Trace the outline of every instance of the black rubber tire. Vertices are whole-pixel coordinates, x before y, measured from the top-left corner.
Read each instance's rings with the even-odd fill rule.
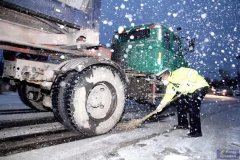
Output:
[[[69,86],[69,82],[72,78],[75,75],[79,73],[75,71],[71,71],[59,76],[56,79],[52,87],[52,104],[53,108],[52,108],[55,118],[60,122],[66,125],[64,121],[66,121],[64,117],[64,114],[62,114],[64,106],[64,94],[66,91],[66,87]],[[70,125],[68,125],[66,126],[72,130],[75,130],[75,128]],[[60,113],[61,111],[61,115]]]
[[[88,136],[98,135],[103,134],[111,130],[117,123],[120,119],[123,113],[125,100],[125,84],[119,73],[115,70],[110,67],[106,66],[97,66],[95,67],[91,67],[86,69],[80,73],[74,73],[68,80],[68,84],[65,88],[63,92],[64,104],[59,104],[57,108],[60,116],[63,120],[62,122],[66,127],[70,129],[81,133]],[[98,100],[93,99],[94,95],[98,99],[100,99],[100,103],[96,105],[91,105],[98,102]],[[99,93],[95,92],[99,89]],[[104,114],[98,114],[104,112]]]
[[[47,109],[49,108],[43,106],[41,102],[36,102],[32,100],[29,100],[27,97],[27,89],[25,88],[30,87],[32,87],[27,84],[28,83],[23,82],[18,86],[17,91],[18,89],[18,94],[22,102],[27,106],[35,110],[40,111],[48,111],[51,109]]]

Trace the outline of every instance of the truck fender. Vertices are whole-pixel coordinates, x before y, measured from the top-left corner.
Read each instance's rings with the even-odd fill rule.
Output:
[[[71,70],[75,70],[79,72],[80,72],[87,68],[91,66],[98,65],[105,65],[110,66],[117,70],[120,74],[126,84],[130,83],[125,73],[118,64],[108,59],[91,57],[92,58],[87,57],[83,57],[81,58],[73,59],[66,62],[62,62],[65,64],[61,65],[60,63],[61,68],[59,68],[60,73],[63,74]]]

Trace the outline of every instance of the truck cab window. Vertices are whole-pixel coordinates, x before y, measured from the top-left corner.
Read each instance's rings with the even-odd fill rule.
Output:
[[[116,38],[117,37],[119,42],[125,42],[138,40],[145,39],[150,37],[150,29],[146,29],[138,30],[136,28],[136,30],[128,32],[126,32],[122,33],[117,36],[115,34],[114,38]]]

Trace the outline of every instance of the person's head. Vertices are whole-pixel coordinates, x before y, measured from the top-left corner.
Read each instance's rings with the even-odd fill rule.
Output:
[[[168,70],[164,71],[164,72],[161,76],[161,80],[164,85],[167,85],[169,83],[168,78],[170,76],[170,72],[171,71]]]

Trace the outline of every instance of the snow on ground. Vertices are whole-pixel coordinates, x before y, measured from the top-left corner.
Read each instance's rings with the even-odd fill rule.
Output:
[[[176,130],[162,135],[158,135],[149,139],[140,141],[136,144],[125,147],[118,150],[119,157],[130,160],[136,160],[134,159],[142,160],[146,159],[150,160],[161,159],[177,159],[196,159],[202,160],[209,159],[216,159],[217,150],[222,149],[233,149],[240,150],[240,120],[239,116],[240,112],[240,105],[238,104],[228,106],[223,106],[219,107],[217,111],[213,113],[207,113],[203,118],[202,124],[203,132],[203,137],[197,138],[187,138],[183,136],[188,132],[181,130]],[[209,106],[206,105],[204,106],[205,112]]]
[[[145,123],[141,128],[120,131],[116,129],[107,134],[71,142],[20,153],[1,158],[7,160],[41,160],[39,159],[58,160],[64,159],[71,160],[133,160],[209,160],[218,159],[217,155],[217,151],[230,150],[240,151],[240,102],[238,99],[230,97],[207,96],[202,106],[202,123],[203,137],[193,138],[187,138],[186,135],[189,131],[185,130],[172,130],[174,124],[176,124],[176,116],[171,116],[156,122]]]

